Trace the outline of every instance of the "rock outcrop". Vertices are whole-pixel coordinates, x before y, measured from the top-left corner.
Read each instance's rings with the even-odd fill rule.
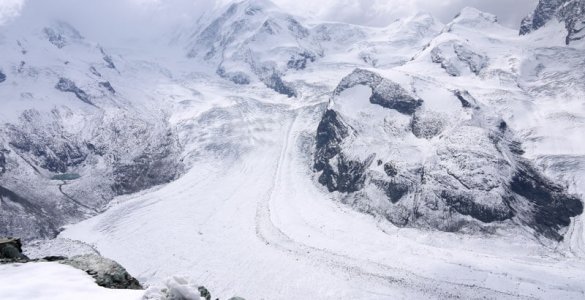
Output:
[[[27,261],[28,257],[22,253],[22,244],[20,239],[10,238],[0,238],[0,262],[7,261],[12,261],[16,262],[23,261]]]
[[[543,27],[552,20],[556,19],[560,22],[564,23],[567,31],[566,44],[569,45],[575,41],[582,40],[585,36],[585,0],[540,0],[534,12],[530,15],[523,19],[520,30],[520,34],[524,35]]]
[[[562,240],[562,229],[570,224],[570,218],[583,213],[583,204],[579,198],[568,193],[566,189],[547,178],[526,158],[512,129],[486,107],[481,107],[467,91],[444,91],[441,105],[451,107],[451,112],[444,109],[439,113],[426,104],[437,100],[428,98],[423,100],[397,83],[366,70],[357,70],[343,79],[333,94],[330,104],[317,129],[314,169],[319,173],[319,182],[331,192],[340,192],[343,201],[363,211],[381,214],[396,225],[436,229],[444,231],[491,231],[496,228],[530,227],[538,234],[554,240]],[[431,86],[435,92],[442,91],[440,86]]]

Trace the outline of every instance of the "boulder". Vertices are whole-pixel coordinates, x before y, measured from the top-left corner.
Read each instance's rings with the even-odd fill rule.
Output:
[[[20,239],[10,238],[0,238],[0,260],[5,261],[11,262],[28,261],[28,257],[22,253],[22,244]]]
[[[84,271],[93,277],[98,285],[106,288],[115,289],[143,289],[139,282],[126,271],[121,265],[114,261],[94,254],[75,256],[58,262]]]

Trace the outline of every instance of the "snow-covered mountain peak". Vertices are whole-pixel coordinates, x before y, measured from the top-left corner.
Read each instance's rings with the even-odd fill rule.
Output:
[[[520,34],[523,35],[528,34],[543,27],[551,22],[551,21],[556,20],[564,24],[566,31],[565,43],[568,45],[574,45],[585,38],[585,0],[540,0],[534,12],[525,18],[522,22],[520,30]]]
[[[59,48],[63,48],[69,44],[83,40],[84,38],[77,29],[68,23],[63,21],[55,21],[49,26],[43,28],[43,32],[46,38],[54,45]]]
[[[466,7],[459,12],[455,17],[452,22],[447,25],[448,30],[458,27],[463,27],[468,29],[473,28],[479,30],[484,30],[493,26],[497,23],[497,17],[492,14],[484,12],[472,7]]]

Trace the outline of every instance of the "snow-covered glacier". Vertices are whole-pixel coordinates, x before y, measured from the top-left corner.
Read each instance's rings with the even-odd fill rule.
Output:
[[[427,13],[404,17],[383,28],[311,20],[289,14],[268,0],[248,0],[229,4],[194,21],[192,27],[179,29],[170,39],[151,44],[100,44],[68,22],[19,18],[0,31],[0,93],[2,100],[0,135],[0,235],[19,235],[27,239],[50,238],[79,240],[122,265],[145,285],[156,285],[169,276],[183,274],[204,285],[220,300],[237,294],[249,299],[448,299],[582,298],[585,294],[585,236],[583,214],[585,158],[584,50],[581,35],[583,2],[574,0],[543,0],[518,28],[503,27],[494,15],[467,7],[445,25]]]

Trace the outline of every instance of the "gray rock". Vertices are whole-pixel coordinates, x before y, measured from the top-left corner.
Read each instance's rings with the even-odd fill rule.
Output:
[[[296,97],[297,94],[295,90],[290,85],[290,84],[283,81],[280,75],[275,72],[274,72],[269,76],[262,79],[262,80],[267,87],[279,93],[289,97]]]
[[[22,253],[22,244],[20,239],[10,238],[0,238],[0,260],[7,262],[15,262],[28,261],[28,257]]]
[[[117,289],[143,289],[139,282],[126,271],[121,265],[114,261],[97,255],[89,254],[87,255],[77,256],[64,260],[58,262],[84,271],[93,277],[98,285],[106,288]]]

